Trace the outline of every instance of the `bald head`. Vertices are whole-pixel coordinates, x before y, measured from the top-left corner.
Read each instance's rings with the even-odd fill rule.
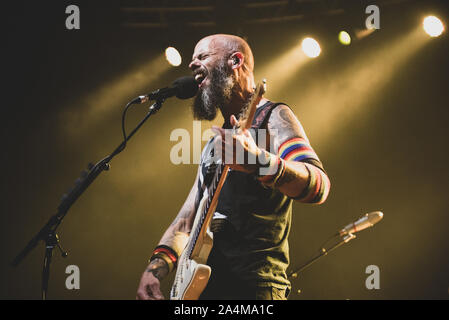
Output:
[[[222,112],[227,120],[228,118],[228,113],[238,113],[254,91],[254,77],[253,73],[254,65],[254,60],[252,52],[247,42],[238,36],[223,34],[215,34],[202,39],[196,44],[190,65],[189,66],[199,86],[199,90],[193,105],[194,116],[198,119],[203,119],[210,120],[214,118],[219,108]]]
[[[200,40],[195,49],[196,52],[197,47],[206,46],[213,49],[221,51],[224,58],[226,58],[235,53],[238,52],[242,53],[244,58],[243,65],[244,71],[252,73],[254,69],[254,59],[252,51],[248,44],[245,40],[240,37],[234,35],[224,34],[215,34],[206,37]]]

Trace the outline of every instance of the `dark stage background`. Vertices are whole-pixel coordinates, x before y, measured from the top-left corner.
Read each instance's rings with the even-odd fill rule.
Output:
[[[174,78],[190,73],[187,67],[196,41],[211,33],[233,33],[246,37],[254,52],[257,78],[268,77],[268,98],[287,102],[295,111],[331,178],[332,188],[327,202],[321,207],[295,203],[290,238],[292,266],[300,265],[316,253],[323,241],[340,228],[370,211],[381,210],[385,218],[374,227],[357,234],[357,238],[305,270],[292,286],[301,294],[292,293],[289,299],[448,299],[449,286],[448,150],[448,117],[449,45],[447,33],[435,39],[413,35],[425,15],[432,13],[449,22],[446,1],[378,1],[381,14],[381,29],[347,47],[339,45],[336,35],[343,28],[364,28],[366,6],[377,1],[316,1],[316,12],[304,4],[304,18],[290,21],[246,23],[250,10],[240,15],[236,2],[217,2],[212,25],[188,26],[181,19],[177,24],[166,15],[167,26],[154,27],[133,25],[133,21],[146,18],[120,9],[145,4],[149,7],[168,6],[169,1],[15,1],[13,5],[2,4],[2,50],[4,55],[2,66],[2,169],[0,298],[5,299],[39,299],[44,246],[40,244],[15,270],[8,264],[56,210],[60,197],[89,162],[97,161],[111,152],[121,140],[120,122],[123,105],[137,95],[168,85]],[[153,248],[182,205],[196,173],[196,165],[175,165],[170,162],[170,151],[175,143],[169,139],[172,130],[182,127],[192,132],[191,102],[172,99],[134,137],[125,151],[112,161],[110,171],[102,174],[71,209],[59,230],[63,246],[69,251],[69,258],[63,259],[56,250],[51,272],[49,299],[134,299],[138,282]],[[306,35],[314,35],[323,47],[321,56],[295,68],[295,61],[287,60],[271,74],[261,74]],[[81,11],[81,30],[67,30],[65,9],[68,4],[77,4]],[[67,290],[65,268],[72,264],[79,266],[81,274],[80,290]],[[165,47],[173,45],[182,53],[183,63],[179,68],[169,67],[162,56]],[[380,290],[367,290],[365,267],[376,264],[380,270]],[[136,106],[129,113],[127,127],[131,128],[146,112],[146,106]],[[325,14],[333,8],[343,6],[340,14]],[[163,289],[167,297],[171,281],[165,281]],[[198,5],[215,3],[211,1],[197,1]],[[209,128],[212,124],[203,122],[202,129]]]

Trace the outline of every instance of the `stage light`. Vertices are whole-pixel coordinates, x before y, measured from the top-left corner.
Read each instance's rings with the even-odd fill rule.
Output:
[[[367,47],[356,59],[352,59],[340,67],[340,72],[336,73],[330,70],[324,70],[316,76],[308,77],[304,75],[307,79],[307,90],[301,90],[289,99],[293,100],[291,105],[298,105],[296,111],[301,113],[302,122],[308,124],[308,136],[312,136],[316,145],[331,146],[331,137],[342,128],[343,124],[347,125],[349,122],[357,123],[357,117],[365,117],[372,111],[364,108],[376,106],[375,99],[381,99],[383,90],[388,93],[394,90],[392,85],[396,75],[400,74],[417,52],[427,44],[429,40],[428,36],[422,31],[422,26],[419,24],[407,33],[403,33],[378,47]],[[333,79],[327,82],[323,79]],[[318,110],[315,106],[319,106]]]
[[[430,36],[433,37],[437,37],[442,34],[444,30],[444,26],[441,20],[434,16],[429,16],[424,19],[423,24],[423,28],[426,33]]]
[[[349,45],[351,42],[351,38],[348,32],[344,31],[341,31],[338,36],[338,38],[341,44],[345,45]]]
[[[176,49],[173,47],[168,47],[165,51],[165,56],[170,65],[174,66],[178,66],[181,64],[182,60],[181,56],[177,49]]]
[[[354,33],[355,39],[360,40],[370,35],[375,32],[376,29],[374,28],[368,29],[364,28],[366,29],[356,29]]]
[[[319,56],[321,52],[321,49],[319,44],[315,39],[308,37],[302,41],[302,49],[305,54],[309,57],[311,58],[315,58]]]

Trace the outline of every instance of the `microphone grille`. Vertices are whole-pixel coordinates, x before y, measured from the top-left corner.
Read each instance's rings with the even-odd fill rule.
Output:
[[[179,78],[173,82],[173,87],[177,88],[176,89],[176,97],[180,99],[187,99],[191,98],[196,95],[196,94],[198,90],[198,84],[194,78],[193,76],[186,76]]]

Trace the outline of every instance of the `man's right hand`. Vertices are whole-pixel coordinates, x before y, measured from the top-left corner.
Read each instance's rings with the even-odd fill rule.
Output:
[[[144,272],[142,276],[138,287],[136,299],[139,300],[163,300],[164,297],[160,289],[160,280],[167,275],[168,271],[168,267],[166,263],[161,259],[157,258],[152,261]]]

